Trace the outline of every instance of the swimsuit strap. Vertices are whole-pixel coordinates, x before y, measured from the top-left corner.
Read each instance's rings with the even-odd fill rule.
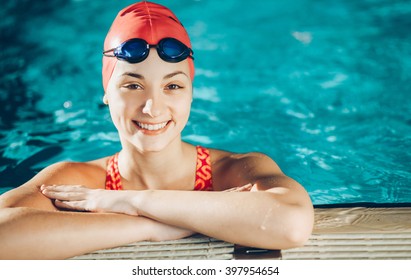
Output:
[[[122,190],[121,178],[120,175],[118,167],[118,153],[116,153],[116,154],[109,158],[108,165],[107,163],[106,178],[106,184],[105,188],[108,190]]]
[[[212,184],[211,161],[210,157],[210,153],[208,149],[200,146],[197,146],[197,162],[196,173],[195,186],[194,190],[203,191],[212,191],[213,189]]]
[[[208,149],[197,145],[197,159],[196,172],[195,185],[194,190],[199,191],[213,191],[212,183],[211,164],[210,153]],[[122,190],[121,176],[120,175],[118,165],[118,152],[116,154],[109,158],[107,165],[106,176],[106,183],[105,188],[108,190]]]

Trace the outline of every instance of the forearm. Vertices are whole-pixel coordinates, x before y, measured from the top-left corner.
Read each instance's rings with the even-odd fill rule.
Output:
[[[298,234],[307,235],[306,231],[299,233],[300,228],[295,228],[296,224],[312,223],[309,206],[286,203],[280,199],[280,195],[266,192],[193,192],[171,191],[147,191],[138,203],[139,214],[165,223],[190,229],[203,234],[234,243],[248,246],[277,249],[298,246],[302,238]]]
[[[73,212],[46,211],[29,208],[6,208],[0,210],[0,259],[64,259],[100,249],[114,247],[137,241],[155,239],[165,239],[176,234],[174,229],[143,217],[136,217],[118,214],[81,213]]]
[[[67,186],[47,187],[42,190],[44,195],[52,199],[63,200],[55,204],[59,207],[64,208],[102,212],[124,213],[133,216],[143,216],[170,225],[187,229],[230,242],[242,245],[276,249],[280,249],[299,246],[305,242],[311,233],[313,222],[313,208],[307,193],[297,184],[292,181],[281,182],[282,178],[261,180],[255,183],[254,191],[209,192],[179,191],[165,190],[125,191],[117,192],[101,190],[91,190],[85,187]],[[269,186],[282,183],[285,187],[271,187]],[[278,182],[269,182],[274,180]]]

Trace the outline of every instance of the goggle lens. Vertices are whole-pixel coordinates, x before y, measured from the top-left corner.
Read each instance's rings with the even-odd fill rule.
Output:
[[[183,44],[178,41],[174,40],[165,40],[158,45],[158,51],[169,58],[174,60],[177,62],[186,59],[190,53],[190,50]]]
[[[117,58],[125,60],[131,63],[136,63],[140,62],[145,59],[148,55],[149,47],[147,43],[146,43],[142,40],[131,40],[124,43],[113,51],[114,54]]]

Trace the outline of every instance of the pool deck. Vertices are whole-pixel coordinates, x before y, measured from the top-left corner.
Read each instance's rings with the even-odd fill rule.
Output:
[[[304,247],[285,250],[263,250],[240,247],[226,242],[203,236],[196,236],[179,240],[163,242],[141,242],[111,249],[103,250],[77,257],[74,259],[284,259],[288,260],[319,259],[411,259],[411,204],[394,205],[370,204],[352,204],[348,205],[320,206],[315,207],[315,224],[312,236]]]
[[[385,207],[382,205],[376,205],[379,207],[359,207],[315,208],[315,225],[312,236],[304,247],[286,250],[281,250],[282,259],[411,259],[411,205],[405,205],[402,207]]]

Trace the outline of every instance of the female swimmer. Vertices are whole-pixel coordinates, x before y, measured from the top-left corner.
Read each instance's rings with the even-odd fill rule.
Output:
[[[103,57],[103,85],[105,92],[103,102],[108,106],[113,122],[119,133],[122,149],[118,154],[88,162],[61,162],[47,167],[25,184],[2,195],[0,201],[0,259],[63,259],[105,248],[113,247],[144,240],[152,241],[177,239],[199,233],[240,245],[270,249],[279,249],[300,246],[309,238],[313,225],[313,208],[309,196],[302,186],[284,174],[273,160],[260,153],[235,154],[230,152],[191,145],[181,140],[181,133],[188,120],[192,98],[192,82],[194,75],[194,56],[186,30],[170,10],[160,5],[148,2],[139,2],[123,9],[115,19],[105,39]]]

